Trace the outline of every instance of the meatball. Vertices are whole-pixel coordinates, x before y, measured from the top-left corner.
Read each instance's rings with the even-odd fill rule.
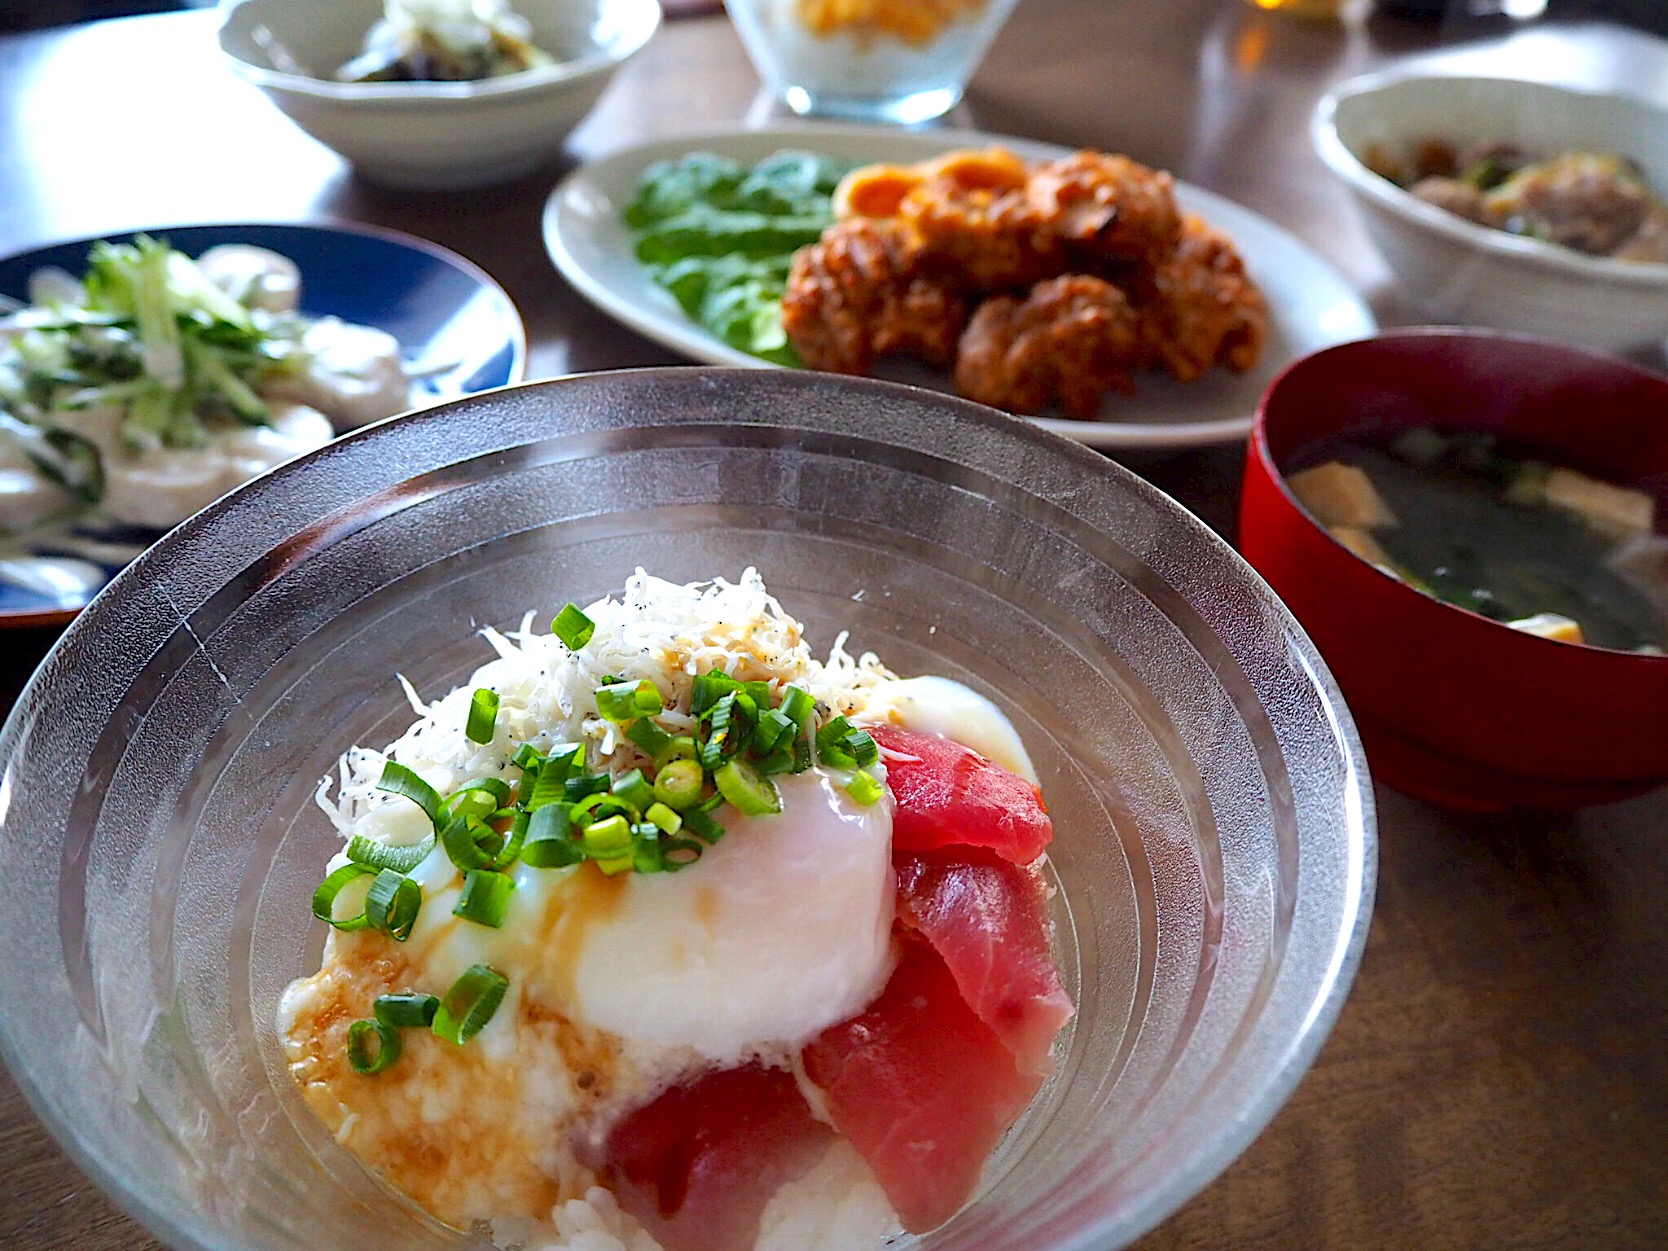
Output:
[[[1618,156],[1571,152],[1525,167],[1487,195],[1485,203],[1493,221],[1515,232],[1534,235],[1589,254],[1610,255],[1636,234],[1644,223],[1652,205],[1651,194],[1632,163]]]

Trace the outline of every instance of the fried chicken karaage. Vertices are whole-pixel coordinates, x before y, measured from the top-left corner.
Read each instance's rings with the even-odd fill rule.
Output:
[[[968,314],[965,300],[925,271],[923,255],[903,226],[884,219],[854,218],[830,226],[817,244],[801,249],[795,256],[783,302],[783,326],[804,363],[811,368],[856,375],[869,373],[877,356],[909,355],[941,367],[950,365]]]
[[[783,304],[786,333],[807,366],[847,373],[869,373],[877,358],[901,353],[953,368],[960,393],[1012,411],[1036,414],[1055,406],[1076,418],[1094,417],[1107,394],[1133,392],[1132,370],[1156,366],[1187,382],[1218,365],[1241,372],[1254,366],[1268,329],[1267,306],[1228,237],[1178,209],[1171,177],[1125,157],[1086,151],[1032,167],[1011,151],[963,150],[912,166],[878,165],[854,170],[833,196],[838,222],[796,257]]]
[[[1184,221],[1180,241],[1171,255],[1152,268],[1153,299],[1142,310],[1142,335],[1151,362],[1163,365],[1179,381],[1191,382],[1217,364],[1241,373],[1255,365],[1268,331],[1268,310],[1262,294],[1245,273],[1243,261],[1228,238],[1191,214]]]
[[[1056,404],[1073,417],[1094,417],[1108,391],[1133,392],[1130,370],[1143,362],[1145,351],[1138,317],[1121,290],[1097,277],[1068,274],[1038,283],[1024,299],[1006,296],[991,298],[979,306],[961,339],[954,372],[957,391],[973,400],[1032,414]]]

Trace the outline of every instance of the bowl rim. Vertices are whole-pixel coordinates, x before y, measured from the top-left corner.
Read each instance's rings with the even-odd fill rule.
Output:
[[[252,20],[258,9],[276,0],[218,0],[216,42],[220,52],[235,73],[265,91],[281,91],[350,105],[361,102],[411,108],[439,101],[486,100],[557,89],[608,73],[643,48],[660,27],[664,15],[659,0],[598,0],[599,6],[607,6],[627,15],[622,37],[611,45],[600,45],[573,59],[484,80],[453,82],[402,82],[348,83],[280,70],[250,61],[228,46],[227,33],[237,14],[247,9]]]
[[[1337,133],[1337,113],[1345,101],[1368,97],[1411,82],[1443,80],[1615,102],[1650,117],[1658,129],[1668,129],[1668,112],[1643,98],[1620,92],[1599,91],[1528,80],[1462,73],[1446,73],[1396,68],[1353,77],[1328,89],[1311,115],[1310,134],[1312,145],[1324,163],[1358,195],[1423,230],[1494,255],[1501,259],[1551,271],[1560,276],[1649,289],[1668,288],[1668,262],[1629,261],[1597,256],[1475,223],[1424,201],[1370,170]]]
[[[1132,1240],[1150,1231],[1215,1179],[1262,1134],[1308,1073],[1333,1030],[1360,970],[1378,891],[1378,810],[1360,734],[1335,679],[1307,632],[1262,576],[1225,538],[1154,484],[1077,442],[973,401],[901,383],[814,373],[700,366],[660,366],[565,375],[490,389],[407,415],[366,425],[243,484],[174,529],[115,577],[91,607],[96,608],[143,585],[153,568],[172,558],[174,548],[198,541],[217,518],[270,480],[292,476],[341,447],[386,437],[394,425],[407,431],[500,393],[610,385],[608,379],[684,379],[698,387],[719,376],[745,377],[750,385],[786,388],[855,387],[885,399],[957,411],[963,419],[1001,427],[1021,442],[1036,445],[1121,482],[1122,487],[1174,516],[1177,527],[1204,540],[1245,582],[1292,643],[1296,668],[1322,699],[1319,714],[1346,767],[1339,840],[1345,849],[1342,906],[1301,997],[1306,1011],[1280,1028],[1278,1042],[1219,1135],[1176,1162],[1161,1181],[1130,1206],[1124,1226]],[[84,1137],[22,1061],[25,1049],[0,1015],[0,1055],[28,1104],[66,1154],[115,1205],[170,1247],[211,1251],[198,1235],[200,1223],[129,1184],[130,1172]],[[90,612],[71,624],[32,675],[0,730],[0,770],[17,749],[18,710],[31,707],[57,672],[50,661],[73,648],[98,614]],[[1061,1244],[1061,1251],[1096,1251],[1104,1247],[1108,1221]]]
[[[1367,344],[1438,339],[1504,340],[1545,349],[1564,349],[1586,357],[1595,364],[1615,368],[1658,382],[1668,392],[1668,379],[1651,370],[1606,353],[1521,332],[1469,326],[1424,325],[1395,328],[1367,338],[1329,346],[1291,363],[1272,380],[1257,407],[1248,446],[1248,462],[1265,468],[1283,498],[1315,532],[1392,589],[1391,594],[1416,597],[1406,602],[1430,605],[1507,633],[1495,634],[1497,641],[1511,638],[1558,649],[1576,648],[1647,666],[1668,664],[1668,654],[1658,655],[1616,649],[1588,643],[1570,643],[1514,629],[1510,625],[1419,590],[1348,548],[1302,504],[1290,487],[1287,473],[1270,449],[1267,433],[1269,403],[1280,385],[1309,362],[1328,354],[1361,349]]]

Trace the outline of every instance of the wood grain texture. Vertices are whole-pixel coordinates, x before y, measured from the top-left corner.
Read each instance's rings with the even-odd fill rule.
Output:
[[[1331,1040],[1295,1095],[1243,1158],[1138,1246],[1144,1251],[1659,1249],[1668,1246],[1668,793],[1560,819],[1459,819],[1380,790],[1380,896],[1363,967]],[[0,39],[0,254],[58,239],[173,223],[246,220],[374,222],[430,237],[478,261],[507,287],[528,321],[531,375],[676,362],[671,355],[593,312],[550,268],[538,236],[548,187],[573,160],[645,138],[736,122],[755,110],[756,80],[722,17],[675,22],[623,71],[565,154],[544,171],[510,187],[443,196],[391,192],[363,184],[218,63],[209,13],[117,21]],[[1531,32],[1516,43],[1490,42],[1496,27],[1431,28],[1381,21],[1332,27],[1293,21],[1223,0],[1024,0],[953,120],[1065,144],[1119,148],[1243,202],[1294,229],[1365,290],[1386,322],[1410,318],[1339,189],[1307,147],[1308,114],[1329,82],[1455,40],[1454,55],[1506,72],[1555,60],[1558,72],[1668,91],[1666,46],[1585,30]],[[157,1246],[84,1180],[42,1129],[9,1079],[0,1081],[0,1249],[154,1251]],[[1242,453],[1233,448],[1130,461],[1224,532],[1232,525]],[[0,706],[9,707],[52,632],[0,634]],[[100,132],[92,108],[119,109],[120,135]]]

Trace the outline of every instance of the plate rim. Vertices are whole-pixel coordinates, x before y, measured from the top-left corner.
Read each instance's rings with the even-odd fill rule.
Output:
[[[762,126],[728,125],[670,134],[616,148],[582,162],[562,178],[548,196],[541,214],[541,230],[548,258],[566,282],[601,312],[662,346],[702,364],[769,369],[787,368],[723,344],[693,322],[674,323],[667,315],[622,296],[580,261],[570,246],[572,214],[565,203],[577,189],[594,182],[596,171],[664,158],[673,149],[693,150],[697,145],[719,145],[740,140],[793,142],[818,137],[915,143],[938,148],[1005,146],[1029,159],[1056,159],[1082,149],[1045,141],[967,128],[908,130],[872,125],[787,121]],[[1257,410],[1253,400],[1243,416],[1188,423],[1081,421],[1055,417],[1022,417],[1047,430],[1100,450],[1171,451],[1228,444],[1248,438]],[[1203,204],[1205,215],[1220,207],[1256,219],[1258,226],[1302,254],[1334,283],[1341,298],[1346,296],[1359,321],[1359,333],[1335,339],[1330,345],[1376,334],[1379,322],[1357,287],[1303,239],[1274,219],[1207,188],[1176,178],[1175,186]],[[1279,363],[1281,372],[1299,356]]]
[[[289,230],[322,236],[341,235],[372,239],[405,247],[462,272],[481,287],[497,293],[510,313],[510,344],[512,351],[507,380],[492,387],[526,382],[528,348],[525,321],[517,304],[500,282],[478,263],[435,241],[391,227],[332,218],[321,221],[246,220],[232,221],[176,221],[167,225],[126,228],[36,243],[0,255],[0,266],[8,265],[36,253],[112,240],[126,240],[142,234],[160,236],[179,230],[240,230],[251,228]],[[68,625],[87,605],[74,608],[0,608],[0,630],[24,630]]]

